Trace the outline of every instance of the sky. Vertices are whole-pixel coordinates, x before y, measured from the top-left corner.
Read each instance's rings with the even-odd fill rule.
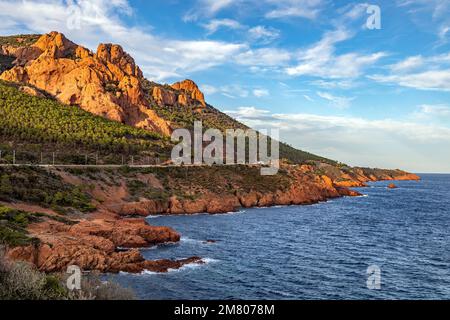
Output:
[[[113,0],[0,0],[0,35],[62,31],[70,40],[94,50],[99,43],[118,43],[135,58],[147,78],[164,83],[171,83],[187,78],[194,80],[205,94],[207,102],[256,129],[280,128],[280,139],[299,148],[352,165],[388,168],[399,168],[415,172],[450,172],[450,0],[335,1],[327,0]]]

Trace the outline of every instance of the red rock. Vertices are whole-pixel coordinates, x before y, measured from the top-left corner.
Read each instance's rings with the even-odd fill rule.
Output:
[[[183,81],[175,83],[171,86],[176,90],[178,90],[183,91],[189,94],[192,100],[200,102],[203,107],[207,106],[206,105],[204,97],[204,95],[200,90],[195,82],[191,80],[188,79]],[[184,98],[180,99],[184,101]]]
[[[170,136],[171,130],[169,123],[150,109],[142,87],[143,76],[141,71],[131,56],[125,52],[120,46],[111,44],[100,44],[96,54],[66,39],[64,35],[56,32],[51,33],[41,36],[35,44],[16,51],[16,66],[0,75],[0,79],[7,81],[27,83],[47,92],[64,104],[77,105],[87,111],[115,121],[161,133]]]

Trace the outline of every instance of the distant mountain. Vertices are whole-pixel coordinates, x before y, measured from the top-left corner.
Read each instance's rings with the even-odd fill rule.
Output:
[[[2,110],[5,119],[2,133],[11,145],[21,143],[23,147],[27,142],[27,136],[31,129],[36,133],[29,142],[47,142],[51,132],[52,122],[68,120],[79,123],[74,112],[69,115],[73,118],[64,119],[63,105],[76,106],[92,114],[126,125],[119,130],[117,125],[109,125],[126,134],[115,133],[108,139],[124,141],[121,148],[126,154],[138,154],[143,144],[128,133],[131,129],[124,127],[129,126],[152,132],[154,137],[160,137],[162,146],[158,155],[162,158],[168,158],[167,138],[175,128],[192,128],[195,120],[203,121],[203,128],[232,129],[247,129],[246,126],[213,107],[206,102],[203,94],[193,80],[186,80],[170,85],[162,85],[145,79],[141,70],[132,57],[123,50],[121,46],[112,44],[99,44],[96,54],[74,43],[58,32],[41,35],[23,35],[0,37],[0,79],[4,81],[1,85],[1,89],[15,96],[14,101],[8,100],[9,109]],[[14,111],[14,105],[21,106],[21,99],[29,100],[25,95],[11,92],[19,90],[26,94],[37,96],[32,101],[37,105],[46,105],[50,108],[55,108],[59,118],[52,120],[47,118],[39,123],[33,124],[33,119],[29,119],[26,126],[21,123],[13,123],[14,115],[7,114]],[[76,150],[85,151],[97,148],[103,151],[102,143],[95,140],[99,135],[93,140],[81,142],[74,137],[88,130],[89,125],[78,125],[66,133],[69,137],[63,141],[57,137],[52,140],[55,144],[67,143],[76,144]],[[301,163],[310,160],[332,163],[336,162],[294,148],[281,142],[280,147],[280,157],[288,160],[293,163]],[[43,118],[51,113],[42,113],[38,107],[25,113],[24,118],[32,116],[36,118],[36,111]],[[82,118],[99,123],[84,114]],[[158,152],[154,151],[147,154],[154,157]],[[130,146],[123,149],[123,145]],[[12,125],[15,129],[9,130]]]

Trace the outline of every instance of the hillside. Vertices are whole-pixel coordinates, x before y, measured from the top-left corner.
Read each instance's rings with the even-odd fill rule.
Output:
[[[40,37],[36,35],[0,37],[0,68],[5,71],[0,78],[11,83],[24,83],[45,93],[48,98],[53,98],[63,104],[75,106],[102,117],[153,132],[165,137],[175,128],[192,128],[195,120],[203,121],[203,128],[231,129],[248,128],[205,102],[203,94],[194,82],[187,80],[171,85],[162,85],[146,80],[133,60],[119,45],[101,44],[95,54],[75,44],[59,33],[54,32]],[[80,154],[99,148],[104,152],[103,146],[107,145],[111,140],[115,140],[111,148],[123,152],[126,148],[126,155],[136,153],[134,149],[142,149],[142,144],[134,140],[121,143],[122,147],[117,147],[118,139],[123,138],[120,134],[110,137],[96,137],[97,141],[84,141],[89,144],[83,148],[80,138],[75,138],[74,135],[85,135],[84,127],[72,128],[81,131],[68,133],[70,140],[75,140],[77,144],[76,150],[81,149]],[[333,163],[335,162],[294,148],[281,142],[280,147],[280,157],[288,160],[293,163],[301,163],[311,160]],[[8,131],[8,139],[24,143],[36,141],[26,141],[25,137],[29,136],[30,129],[23,133],[20,128]],[[168,158],[168,149],[162,148],[158,153],[151,150],[150,157]],[[13,105],[26,97],[18,95],[14,101],[8,101],[10,108],[2,111],[6,114],[13,111]],[[34,130],[40,130],[29,121]],[[51,103],[56,106],[55,102],[39,102],[43,104]],[[48,121],[65,121],[60,118]],[[46,136],[52,135],[44,128]],[[42,137],[41,133],[37,132],[37,136]],[[58,154],[62,148],[57,148]]]
[[[0,148],[3,152],[2,158],[4,162],[11,162],[12,149],[17,149],[17,162],[28,163],[39,163],[41,151],[46,156],[48,162],[51,152],[57,152],[58,163],[84,164],[86,160],[84,155],[89,154],[89,163],[93,162],[92,153],[99,153],[101,160],[111,164],[121,164],[121,156],[135,155],[138,162],[141,157],[149,156],[153,159],[159,157],[164,160],[170,152],[170,141],[160,134],[129,126],[94,115],[77,107],[63,105],[57,101],[48,97],[34,97],[20,91],[25,87],[0,81]]]

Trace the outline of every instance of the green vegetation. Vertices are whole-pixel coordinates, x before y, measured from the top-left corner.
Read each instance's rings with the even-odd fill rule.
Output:
[[[83,212],[89,212],[96,209],[90,202],[92,198],[81,187],[77,187],[63,182],[61,178],[55,174],[39,168],[27,167],[5,167],[0,169],[0,200],[7,201],[23,201],[33,203],[47,207],[50,207],[60,212],[66,212],[67,209],[74,209]]]
[[[30,223],[40,222],[44,218],[54,220],[68,225],[72,225],[78,223],[61,216],[51,215],[40,213],[32,213],[10,208],[0,205],[0,244],[7,245],[11,247],[24,246],[34,243],[35,244],[39,243],[39,239],[30,237],[28,233],[27,228]]]
[[[116,176],[120,175],[127,179],[127,185],[132,195],[136,197],[143,197],[148,199],[161,200],[165,200],[174,195],[180,198],[193,199],[203,193],[208,192],[212,192],[218,194],[236,194],[240,192],[246,193],[251,191],[255,191],[263,193],[286,189],[290,186],[291,180],[286,171],[280,170],[277,175],[269,176],[264,176],[260,174],[260,168],[244,166],[214,166],[212,167],[178,167],[156,168],[122,168],[111,174]],[[136,178],[146,174],[151,174],[161,182],[163,189],[152,187]],[[215,180],[210,178],[215,176]]]
[[[65,286],[67,275],[59,274],[46,274],[38,271],[33,265],[23,262],[13,262],[6,258],[5,253],[5,248],[0,247],[0,300],[132,300],[136,298],[134,293],[130,289],[124,288],[115,283],[102,281],[102,279],[96,274],[83,275],[81,282],[81,290],[77,290],[71,291]]]
[[[38,221],[38,217],[32,214],[17,210],[11,209],[0,205],[0,244],[6,244],[12,247],[29,245],[34,242],[38,242],[38,240],[30,237],[27,232],[26,228],[30,222],[34,222]]]
[[[185,128],[193,131],[194,121],[202,121],[204,130],[211,128],[218,129],[223,132],[228,129],[240,129],[245,130],[249,129],[247,126],[237,121],[224,113],[209,105],[205,108],[198,108],[198,106],[183,106],[177,104],[173,106],[159,106],[153,98],[151,94],[153,90],[152,88],[159,84],[145,80],[144,87],[146,93],[146,97],[150,102],[153,108],[159,116],[170,121],[175,128]],[[296,149],[285,143],[280,143],[280,158],[285,159],[293,163],[303,163],[307,161],[322,161],[334,164],[335,162],[331,160],[303,151]],[[165,89],[174,90],[168,87]]]
[[[41,35],[35,34],[28,34],[26,35],[20,35],[4,36],[0,36],[0,45],[10,46],[17,47],[22,47],[29,46],[33,44],[38,40]]]
[[[159,134],[125,125],[96,116],[75,106],[66,106],[50,99],[33,97],[21,92],[13,85],[0,81],[0,139],[4,142],[8,141],[15,146],[23,144],[28,149],[32,146],[35,150],[42,150],[46,147],[54,150],[59,151],[60,162],[64,153],[69,154],[72,161],[76,160],[77,149],[81,152],[89,151],[93,152],[99,151],[105,154],[134,154],[145,151],[152,155],[161,153],[166,155],[170,149],[170,142]],[[79,153],[78,162],[85,163],[85,158]]]
[[[169,199],[172,194],[165,190],[158,188],[153,187],[139,180],[129,179],[127,182],[127,187],[129,192],[132,197],[133,198],[129,200],[135,200],[136,202],[139,198],[143,198],[155,200],[159,200],[165,202]],[[183,195],[180,196],[183,197]]]

